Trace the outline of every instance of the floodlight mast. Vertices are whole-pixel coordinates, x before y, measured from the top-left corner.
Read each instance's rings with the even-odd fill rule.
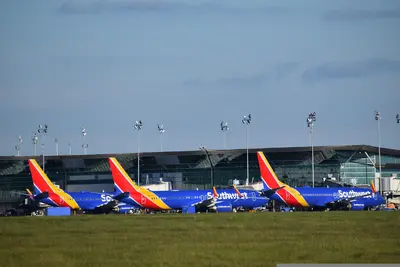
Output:
[[[68,144],[69,148],[69,155],[73,154],[72,153],[72,144],[70,140]]]
[[[163,141],[162,136],[165,131],[165,130],[163,126],[163,125],[158,124],[158,130],[160,134],[160,144],[161,148],[160,151],[163,152]]]
[[[227,131],[229,130],[228,123],[223,121],[221,121],[220,126],[221,130],[223,133],[223,141],[224,149],[227,149]]]
[[[142,128],[143,124],[141,120],[137,121],[136,122],[134,128],[134,129],[138,131],[138,137],[137,135],[138,140],[138,144],[137,153],[138,154],[137,161],[137,166],[138,164],[137,170],[138,186],[140,186],[140,131]]]
[[[214,167],[211,160],[209,153],[205,146],[202,145],[198,148],[201,150],[205,153],[210,165],[210,169],[211,171],[210,175],[211,181],[211,186],[214,187]]]
[[[36,147],[38,140],[37,134],[35,133],[33,133],[33,135],[31,139],[32,141],[32,143],[34,147],[34,156],[36,156]]]
[[[380,131],[380,124],[381,116],[379,111],[374,111],[375,113],[375,120],[377,121],[377,125],[378,141],[378,145],[379,163],[379,189],[381,196],[383,192],[382,187],[382,177],[381,160],[381,148]]]
[[[316,121],[316,112],[312,112],[311,114],[310,112],[307,118],[307,126],[309,129],[310,136],[310,140],[312,159],[312,187],[316,186],[315,185],[315,181],[314,166],[314,156],[313,141],[312,137],[313,131],[314,122]]]
[[[44,140],[46,133],[47,135],[48,129],[48,125],[46,124],[43,125],[45,126],[39,125],[38,128],[38,133],[42,134],[42,152],[43,156],[42,154],[43,160],[43,172],[45,172],[45,145]]]
[[[56,154],[58,157],[59,153],[59,139],[57,138],[55,138],[56,150]]]
[[[20,152],[22,141],[23,143],[22,137],[23,136],[19,135],[18,140],[18,142],[16,146],[15,147],[15,148],[17,152],[17,156],[20,156]]]
[[[86,156],[87,152],[88,145],[85,141],[86,136],[87,134],[86,129],[82,127],[81,129],[82,139],[83,139],[82,148],[84,149],[84,153]]]
[[[248,129],[249,125],[251,122],[251,114],[247,114],[249,115],[243,117],[242,122],[246,127],[246,153],[247,157],[246,161],[247,169],[247,173],[246,182],[249,181],[249,161],[248,144]]]

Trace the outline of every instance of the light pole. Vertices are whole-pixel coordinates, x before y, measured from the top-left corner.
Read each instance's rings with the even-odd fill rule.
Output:
[[[165,131],[165,128],[164,130],[163,125],[158,124],[158,130],[160,134],[160,140],[161,152],[163,152],[163,143],[162,136]]]
[[[18,140],[18,142],[16,146],[15,147],[15,148],[17,152],[17,156],[20,156],[20,152],[22,141],[23,143],[22,138],[22,137],[23,136],[19,135]]]
[[[72,145],[71,141],[68,142],[69,150],[69,155],[73,154],[72,153]]]
[[[43,125],[45,126],[39,125],[38,128],[38,133],[42,134],[42,152],[43,156],[42,154],[43,160],[43,172],[45,172],[45,147],[44,138],[47,133],[48,129],[48,125],[46,124]]]
[[[246,158],[247,164],[247,174],[246,181],[250,180],[249,179],[249,162],[248,145],[248,127],[251,122],[251,114],[247,114],[249,115],[243,117],[242,122],[246,127],[246,148],[247,160]]]
[[[205,152],[207,158],[209,162],[210,166],[211,174],[210,172],[211,182],[211,186],[214,187],[214,168],[210,157],[208,151],[205,146],[202,145],[198,148],[204,152]]]
[[[57,138],[55,138],[56,150],[56,154],[58,157],[59,153],[59,139]]]
[[[313,142],[312,138],[314,122],[316,121],[316,112],[312,112],[311,114],[310,112],[307,118],[307,127],[309,128],[310,138],[311,149],[312,159],[312,187],[316,186],[315,185],[314,168],[314,155]]]
[[[85,141],[85,136],[86,138],[87,133],[85,128],[81,128],[82,140],[83,140],[82,147],[84,149],[84,153],[86,156],[87,152],[88,145]]]
[[[138,167],[137,165],[138,186],[140,186],[140,134],[139,134],[141,129],[142,129],[143,124],[141,120],[137,121],[136,121],[134,128],[138,131],[138,137],[137,135],[138,140],[138,144],[137,153],[138,154],[137,163]]]
[[[400,123],[400,115],[398,113],[396,116],[397,123]]]
[[[221,121],[220,126],[221,130],[223,133],[223,141],[224,149],[228,148],[227,147],[227,131],[229,130],[228,123],[223,121]]]
[[[37,134],[35,133],[33,133],[33,135],[31,139],[32,141],[32,143],[34,147],[34,156],[36,156],[36,147],[38,140]]]
[[[374,111],[375,113],[375,119],[377,122],[378,141],[378,145],[379,163],[379,189],[381,196],[383,191],[382,188],[382,178],[381,161],[381,151],[380,134],[380,122],[381,118],[380,113],[379,111]]]

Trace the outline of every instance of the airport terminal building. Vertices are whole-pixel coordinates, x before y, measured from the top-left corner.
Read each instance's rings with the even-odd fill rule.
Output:
[[[218,187],[228,187],[239,180],[242,184],[246,181],[247,168],[247,158],[246,149],[234,149],[230,150],[208,150],[208,155],[202,151],[184,151],[140,153],[140,185],[157,183],[161,180],[170,182],[173,189],[197,189],[210,188],[213,184]],[[107,157],[116,157],[134,181],[138,183],[138,157],[137,153],[124,154],[69,155],[51,156],[45,156],[45,171],[50,179],[62,188],[71,191],[114,191],[113,183]],[[324,186],[327,179],[358,186],[368,185],[379,173],[379,155],[377,147],[362,145],[352,145],[348,146],[324,146],[314,147],[315,186]],[[260,175],[257,158],[257,151],[263,151],[280,180],[292,186],[312,185],[311,147],[286,147],[284,148],[269,148],[249,149],[249,183],[260,181]],[[23,191],[27,188],[33,189],[27,160],[32,157],[11,157],[0,157],[0,191],[4,192],[15,191]],[[383,179],[382,186],[383,191],[390,190],[399,191],[399,188],[389,188],[393,185],[389,181],[400,177],[400,150],[381,148],[382,176],[389,179]],[[42,156],[35,156],[38,163],[43,166]]]

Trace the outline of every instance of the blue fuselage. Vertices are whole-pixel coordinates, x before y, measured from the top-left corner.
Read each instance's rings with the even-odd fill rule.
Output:
[[[85,211],[91,211],[95,210],[104,205],[115,200],[112,198],[119,194],[112,192],[105,192],[101,193],[95,192],[88,192],[84,191],[78,192],[74,192],[64,191],[70,195],[73,200],[77,203],[80,208]],[[42,199],[39,201],[55,207],[59,206],[67,206],[66,201],[63,201],[58,198],[58,196],[56,200],[54,195],[51,195],[47,198]],[[136,204],[129,206],[133,206],[132,209],[140,207],[140,206]],[[122,205],[126,208],[126,204]]]
[[[213,197],[213,190],[183,190],[181,191],[152,191],[155,195],[171,209],[181,209],[188,206],[204,201]],[[234,208],[242,207],[247,209],[251,209],[265,205],[268,203],[269,199],[265,197],[260,195],[260,193],[254,190],[239,190],[243,197],[240,197],[234,189],[217,189],[218,197],[216,200],[216,203],[228,203]],[[127,198],[122,200],[122,201],[131,205],[137,204],[132,198]]]
[[[373,193],[371,189],[342,187],[328,188],[297,187],[299,188],[294,188],[300,195],[290,194],[291,192],[285,188],[280,190],[271,196],[271,199],[288,204],[290,206],[299,206],[295,204],[302,201],[301,196],[310,207],[325,207],[329,203],[356,197],[355,199],[351,199],[350,203],[352,203],[352,209],[364,209],[370,207],[378,206],[385,203],[385,199],[378,193]]]

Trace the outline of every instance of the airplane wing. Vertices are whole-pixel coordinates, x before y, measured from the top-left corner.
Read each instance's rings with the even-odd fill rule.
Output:
[[[100,205],[95,205],[91,208],[96,212],[106,213],[111,211],[118,207],[120,203],[120,200],[129,197],[129,192],[124,192],[113,197],[113,200],[109,201],[110,202],[103,203]]]
[[[24,196],[26,196],[32,199],[32,200],[39,201],[42,199],[49,197],[49,193],[46,191],[43,192],[39,194],[35,195],[33,195],[29,189],[26,189],[27,193],[26,195],[26,193],[16,192],[16,194]]]
[[[119,202],[115,200],[113,200],[106,203],[100,205],[94,206],[92,207],[93,211],[102,213],[106,213],[111,211],[117,207]]]
[[[214,186],[213,188],[213,196],[207,199],[206,199],[190,204],[190,206],[196,206],[194,207],[199,208],[203,207],[208,209],[214,207],[217,203],[218,195],[216,190]]]

